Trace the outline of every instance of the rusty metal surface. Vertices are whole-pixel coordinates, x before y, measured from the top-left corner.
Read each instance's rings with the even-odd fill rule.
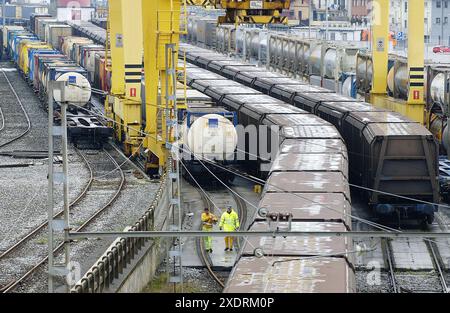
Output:
[[[300,153],[304,154],[309,153],[329,153],[333,154],[336,153],[340,153],[347,157],[347,149],[345,143],[340,139],[286,139],[281,145],[279,151],[281,153]]]
[[[250,104],[254,103],[261,104],[271,103],[276,104],[283,104],[285,103],[281,101],[268,96],[260,93],[252,95],[241,95],[237,96],[233,95],[228,95],[226,96],[226,100],[228,100],[237,103],[235,104],[243,105],[248,103]]]
[[[251,257],[243,257],[239,261],[235,269],[234,269],[224,290],[225,293],[338,293],[355,292],[355,278],[352,270],[343,258],[327,258],[307,259],[293,260],[295,258],[283,257],[265,257],[261,258]],[[292,260],[293,261],[277,263],[272,267],[273,261],[286,261]]]
[[[279,154],[273,163],[270,171],[273,173],[276,172],[300,172],[298,171],[307,172],[341,172],[346,177],[348,177],[348,160],[341,154],[300,154],[286,153],[284,154]]]
[[[371,136],[375,137],[382,136],[406,136],[412,138],[411,136],[433,136],[425,127],[418,123],[374,123],[367,126],[367,133],[370,131]]]
[[[361,102],[353,101],[355,102],[324,102],[323,101],[322,106],[326,106],[333,109],[337,110],[341,112],[379,112],[388,111],[385,109],[373,106],[369,103]]]
[[[285,238],[280,236],[274,238],[271,236],[265,236],[261,237],[250,237],[246,239],[241,254],[250,256],[254,254],[255,247],[263,250],[264,255],[291,256],[306,256],[340,254],[352,250],[352,238],[329,236],[331,237],[299,236],[290,236]],[[347,230],[342,223],[336,222],[313,222],[301,221],[301,222],[291,222],[291,230],[296,231],[319,231],[324,232],[343,231]],[[271,225],[265,221],[256,222],[250,227],[249,231],[269,231],[274,230],[275,224]],[[285,226],[283,223],[278,225]]]
[[[323,94],[323,93],[335,95],[331,91],[324,88],[319,87],[305,84],[303,85],[288,85],[280,84],[274,86],[271,92],[272,94],[289,93],[293,94],[296,93],[302,94],[306,93],[316,93]],[[314,96],[311,97],[315,97],[315,94]]]
[[[263,77],[258,76],[258,77],[255,84],[262,83],[262,84],[271,85],[280,85],[278,84],[287,85],[306,85],[306,83],[301,81],[290,78],[284,77],[269,78]]]
[[[277,172],[271,174],[264,189],[265,193],[278,192],[312,193],[342,193],[346,195],[347,199],[350,199],[350,192],[347,180],[343,174],[339,172]]]
[[[351,219],[349,215],[351,214],[351,205],[342,193],[288,193],[280,192],[278,193],[268,193],[260,200],[259,207],[266,207],[270,213],[291,213],[294,221],[297,220],[302,220],[345,221],[348,227],[351,227]]]
[[[281,126],[292,126],[301,125],[305,126],[312,125],[312,126],[317,125],[332,125],[320,118],[306,111],[296,108],[305,114],[298,114],[294,115],[288,114],[275,114],[267,115],[264,121],[267,124],[275,124]]]
[[[330,126],[324,125],[326,126],[295,126],[283,127],[281,133],[282,137],[287,139],[302,138],[308,138],[331,139],[335,138],[340,140],[341,136],[334,126]]]
[[[297,108],[293,106],[286,104],[275,104],[253,103],[249,103],[244,105],[244,107],[256,113],[261,114],[272,114],[269,116],[281,115],[294,116],[308,114],[309,116],[309,113],[303,110]]]
[[[396,112],[389,112],[353,112],[348,115],[360,121],[365,124],[374,123],[416,123],[416,122]]]

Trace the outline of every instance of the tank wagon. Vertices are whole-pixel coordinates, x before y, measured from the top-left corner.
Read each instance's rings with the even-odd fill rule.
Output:
[[[371,207],[381,218],[396,222],[405,219],[411,219],[430,224],[438,207],[431,203],[439,203],[438,160],[438,146],[432,134],[422,125],[390,111],[376,108],[365,102],[359,102],[352,98],[337,94],[325,89],[293,81],[289,83],[279,79],[287,79],[281,74],[275,74],[280,77],[270,77],[273,73],[264,74],[264,70],[255,67],[254,72],[248,65],[219,54],[188,45],[184,45],[180,48],[186,53],[186,59],[194,64],[240,82],[247,86],[245,94],[251,94],[251,90],[257,90],[329,121],[340,133],[348,146],[350,165],[350,180],[355,188],[360,191]],[[222,98],[220,104],[227,103]],[[245,76],[245,80],[238,78]]]
[[[347,231],[351,229],[351,202],[348,180],[348,160],[347,151],[342,137],[333,125],[304,110],[295,107],[205,69],[190,66],[186,73],[186,80],[189,86],[209,95],[216,104],[236,113],[240,125],[262,125],[275,128],[278,143],[272,160],[267,161],[262,153],[257,153],[258,163],[264,169],[259,172],[268,178],[259,207],[266,211],[265,215],[255,215],[249,230],[273,230],[277,227],[289,227],[293,230]],[[318,238],[306,237],[271,237],[251,238],[244,244],[242,253],[226,285],[225,292],[355,292],[354,262],[351,253],[353,241],[336,237]],[[251,139],[252,142],[260,142],[265,134],[259,128],[257,140]],[[242,149],[249,154],[251,150],[248,139]],[[214,60],[214,66],[220,67],[223,61]],[[325,184],[314,184],[320,179],[330,182]],[[203,60],[207,58],[207,51],[201,51]],[[259,248],[260,253],[255,257],[255,248]],[[231,68],[238,65],[234,62],[229,62]]]
[[[367,98],[370,92],[372,84],[372,57],[368,50],[367,42],[343,41],[331,41],[303,38],[294,30],[288,34],[284,31],[278,31],[241,26],[219,25],[215,31],[216,37],[214,49],[222,53],[234,56],[247,62],[264,65],[271,70],[290,76],[353,98]],[[427,117],[425,121],[428,129],[432,132],[440,144],[441,152],[450,155],[448,148],[450,140],[447,124],[450,101],[449,79],[450,63],[447,59],[433,56],[430,60],[425,60],[425,76]],[[409,74],[407,70],[407,60],[402,56],[391,52],[389,56],[387,93],[397,102],[404,102],[407,98],[409,87]],[[202,46],[197,39],[197,34],[201,28],[198,24],[198,18],[188,19],[189,30],[192,33],[185,38],[188,42]]]
[[[210,185],[212,181],[219,183],[204,167],[208,167],[217,176],[223,181],[229,183],[234,179],[234,175],[227,171],[216,167],[205,161],[200,162],[199,159],[211,161],[226,166],[234,163],[236,158],[235,153],[237,145],[238,137],[235,127],[237,123],[237,116],[234,111],[229,111],[222,107],[213,106],[209,103],[192,103],[188,104],[182,119],[180,145],[182,149],[183,161],[187,169],[197,182]],[[192,181],[191,177],[183,168],[183,175],[188,181]]]
[[[69,58],[77,56],[73,51],[75,47],[75,43],[63,53],[53,47],[58,42],[62,42],[67,29],[63,24],[58,25],[54,23],[43,23],[47,16],[34,16],[35,25],[45,25],[48,41],[42,40],[34,33],[22,28],[14,28],[8,27],[2,28],[2,38],[7,38],[6,51],[8,56],[15,64],[29,84],[36,92],[44,107],[47,107],[49,85],[51,81],[63,81],[67,82],[65,89],[66,100],[69,104],[68,121],[68,134],[75,143],[83,141],[94,142],[102,145],[112,134],[112,129],[106,126],[99,118],[88,111],[91,107],[91,85],[89,79],[89,72],[78,64],[79,58]],[[60,92],[54,91],[54,98],[56,102],[61,100]],[[60,107],[54,106],[57,111]]]

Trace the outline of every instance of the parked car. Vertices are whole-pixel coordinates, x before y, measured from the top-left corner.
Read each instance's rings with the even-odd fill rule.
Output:
[[[433,52],[436,53],[450,53],[450,47],[446,46],[437,46],[433,48]]]

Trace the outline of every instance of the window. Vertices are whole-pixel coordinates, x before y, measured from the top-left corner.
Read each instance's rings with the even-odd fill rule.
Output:
[[[347,41],[347,33],[342,33],[342,39],[343,41]]]
[[[408,26],[407,25],[407,19],[406,21],[405,19],[404,24],[405,30]]]
[[[444,7],[447,8],[448,8],[448,1],[445,1],[444,3]]]
[[[441,1],[437,1],[436,3],[436,7],[439,8],[441,8]]]
[[[405,14],[407,12],[408,8],[408,2],[406,2],[404,3],[405,9]]]
[[[444,17],[444,19],[443,24],[447,24],[448,22],[448,17]]]
[[[440,18],[436,18],[436,24],[440,24],[441,23],[441,19]]]
[[[428,18],[424,18],[424,24],[428,24]]]

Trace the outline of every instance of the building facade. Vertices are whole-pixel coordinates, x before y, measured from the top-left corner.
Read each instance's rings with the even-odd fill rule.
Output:
[[[432,0],[431,3],[431,28],[430,43],[435,44],[442,45],[446,45],[450,46],[450,26],[449,22],[450,18],[450,0]]]

